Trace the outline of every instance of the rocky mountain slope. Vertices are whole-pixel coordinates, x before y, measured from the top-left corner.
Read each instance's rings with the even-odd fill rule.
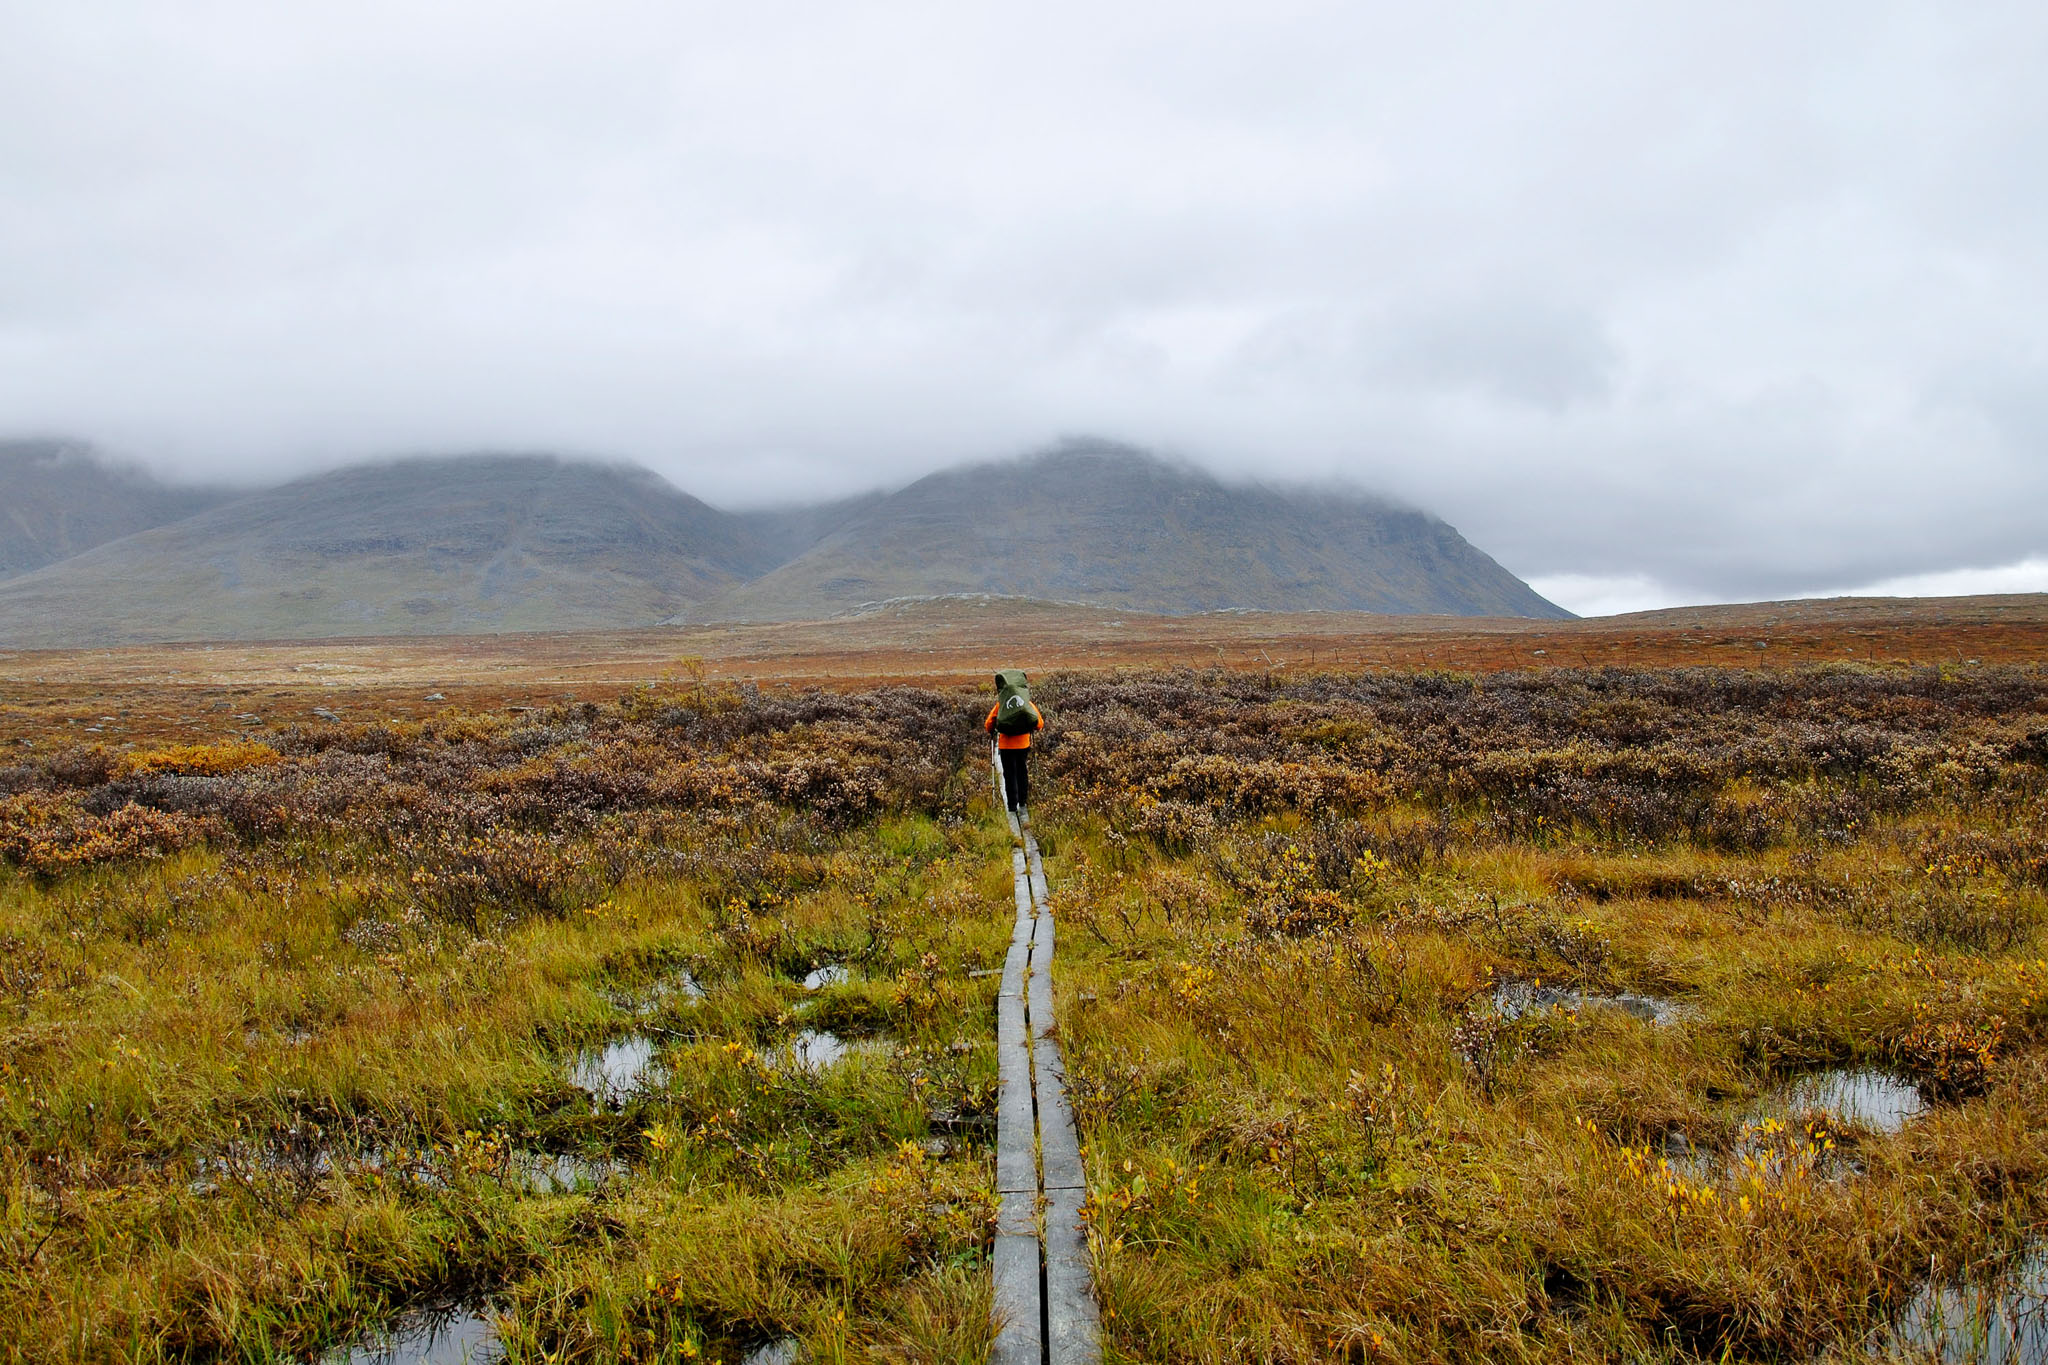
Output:
[[[527,455],[474,455],[357,465],[238,497],[164,489],[116,472],[74,469],[78,457],[44,464],[53,477],[21,498],[24,525],[63,529],[16,536],[22,557],[91,543],[0,583],[0,645],[26,647],[215,639],[285,639],[618,628],[670,622],[814,620],[893,600],[985,593],[1179,613],[1231,608],[1554,617],[1565,616],[1435,517],[1358,495],[1235,486],[1127,448],[1091,442],[1020,461],[947,470],[897,491],[824,504],[732,514],[706,505],[644,469]],[[100,535],[126,518],[151,522],[130,535]],[[180,495],[199,505],[175,520]]]

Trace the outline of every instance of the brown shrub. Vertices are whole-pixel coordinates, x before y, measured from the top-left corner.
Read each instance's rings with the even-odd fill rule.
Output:
[[[80,867],[140,858],[158,858],[205,840],[220,831],[217,822],[125,804],[106,814],[92,813],[76,796],[29,793],[0,800],[0,857],[35,875],[48,878]]]

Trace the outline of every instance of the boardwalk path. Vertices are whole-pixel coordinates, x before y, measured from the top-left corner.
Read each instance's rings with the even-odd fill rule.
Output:
[[[1051,969],[1055,934],[1043,866],[1027,813],[1010,815],[1011,832],[1022,840],[1013,851],[1016,921],[998,998],[999,1096],[997,1130],[998,1223],[993,1262],[997,1332],[990,1365],[1093,1365],[1101,1360],[1100,1325],[1081,1213],[1086,1194],[1076,1127],[1067,1096],[1060,1046],[1055,1034]],[[999,763],[995,776],[999,804],[1002,798]]]

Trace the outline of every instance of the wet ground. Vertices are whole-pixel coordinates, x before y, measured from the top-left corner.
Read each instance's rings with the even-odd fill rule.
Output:
[[[1908,1356],[1953,1365],[2035,1365],[2048,1360],[2048,1246],[2038,1246],[2003,1272],[1974,1282],[1960,1280],[1924,1287],[1901,1313],[1895,1326],[1875,1343],[1877,1353]]]
[[[1927,1104],[1911,1081],[1875,1067],[1832,1068],[1795,1077],[1775,1093],[1769,1104],[1791,1114],[1825,1114],[1834,1117],[1840,1126],[1852,1126],[1882,1134],[1894,1134],[1927,1110]]]
[[[811,970],[802,980],[802,986],[807,991],[816,991],[832,986],[847,984],[854,978],[851,969],[842,964],[827,964]]]
[[[622,1106],[646,1085],[655,1081],[660,1074],[654,1064],[656,1045],[653,1039],[641,1034],[633,1034],[616,1040],[599,1049],[592,1049],[579,1053],[572,1061],[567,1072],[567,1081],[591,1094],[593,1110],[598,1112]]]
[[[323,1365],[491,1365],[504,1357],[488,1308],[446,1303],[417,1308],[400,1315],[386,1328],[349,1345],[335,1348],[322,1358]]]
[[[624,1162],[615,1159],[595,1160],[575,1155],[521,1151],[514,1154],[508,1172],[508,1182],[527,1193],[546,1195],[569,1193],[598,1186],[608,1180],[626,1175],[629,1169]]]
[[[617,994],[611,998],[618,1008],[639,1018],[647,1018],[674,1004],[688,1005],[702,1002],[706,992],[686,969],[656,982],[643,991]]]
[[[1688,1017],[1692,1011],[1684,1004],[1650,995],[1630,993],[1604,994],[1592,993],[1511,980],[1496,987],[1491,998],[1493,1010],[1505,1018],[1517,1019],[1532,1012],[1553,1009],[1574,1012],[1590,1009],[1612,1009],[1655,1025],[1667,1025]]]

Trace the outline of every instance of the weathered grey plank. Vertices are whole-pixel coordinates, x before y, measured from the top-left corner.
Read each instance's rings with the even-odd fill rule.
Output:
[[[1050,971],[1055,945],[1055,933],[1052,915],[1040,916],[1034,927],[1027,992],[1030,1032],[1033,1039],[1046,1037],[1052,1032],[1055,1023],[1053,990]]]
[[[1035,1076],[1041,1184],[1048,1193],[1058,1189],[1086,1189],[1076,1126],[1065,1089],[1063,1069],[1056,1041],[1045,1039],[1034,1045],[1036,1072]]]
[[[1024,994],[1029,954],[1028,942],[1014,942],[1006,957],[999,990],[999,998],[1014,997],[1021,1000]]]
[[[1025,836],[1025,850],[1029,875],[1030,889],[1034,904],[1041,909],[1049,908],[1049,894],[1042,861],[1035,838],[1027,832]]]
[[[1010,813],[1010,826],[1023,844],[1012,853],[1017,918],[998,1000],[999,1079],[997,1160],[998,1212],[993,1266],[997,1336],[990,1358],[993,1365],[1100,1365],[1100,1311],[1093,1296],[1092,1269],[1081,1214],[1087,1195],[1077,1130],[1066,1092],[1064,1065],[1056,1033],[1051,968],[1057,939],[1042,859],[1026,812]],[[1000,764],[992,745],[991,756],[1000,793]]]
[[[997,1189],[1004,1193],[1035,1193],[1039,1187],[1036,1160],[1036,1123],[1029,1048],[1020,1041],[998,1041],[999,1076],[997,1102]]]
[[[990,1365],[1045,1365],[1045,1346],[1042,1322],[1040,1240],[1035,1232],[997,1236],[994,1241],[992,1263],[996,1333],[989,1356]]]
[[[1071,1189],[1047,1191],[1044,1213],[1044,1245],[1045,1344],[1047,1365],[1098,1365],[1101,1359],[1099,1308],[1093,1295],[1091,1266],[1081,1214],[1086,1191]]]

